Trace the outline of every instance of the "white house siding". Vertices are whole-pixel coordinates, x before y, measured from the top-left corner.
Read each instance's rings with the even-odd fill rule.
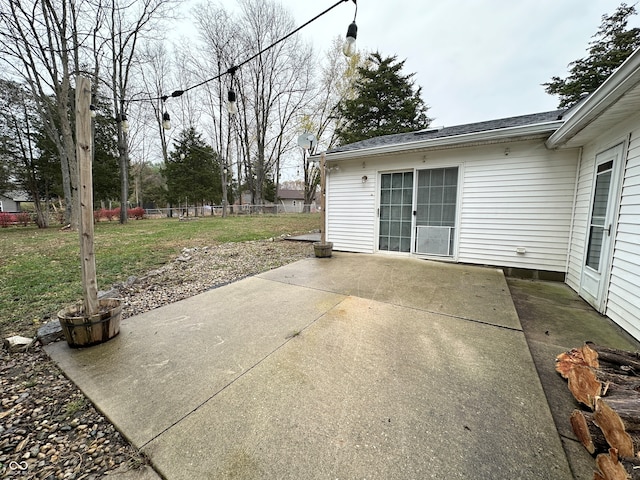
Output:
[[[565,271],[574,195],[578,154],[576,150],[553,152],[547,150],[542,142],[519,142],[497,148],[478,148],[470,152],[471,159],[465,162],[463,196],[461,207],[459,250],[458,261],[466,263],[485,264],[560,272]],[[525,254],[517,253],[517,248],[524,248]]]
[[[327,188],[328,207],[327,214],[327,238],[334,243],[334,249],[357,252],[371,253],[377,250],[377,227],[378,173],[459,166],[461,178],[459,197],[459,232],[455,260],[467,263],[494,265],[565,272],[578,156],[577,149],[554,152],[547,150],[542,141],[528,141],[415,153],[363,158],[356,160],[331,162],[330,166],[339,165],[339,170],[330,172]],[[525,247],[526,254],[515,253],[517,247]],[[362,183],[362,175],[367,175],[367,183]],[[505,148],[509,148],[509,154],[505,156]]]
[[[568,266],[566,278],[566,283],[575,290],[578,291],[580,286],[587,231],[587,224],[590,211],[590,207],[591,195],[593,187],[593,177],[595,158],[595,150],[585,149],[582,153],[577,176],[577,183],[573,222],[568,259]]]
[[[327,200],[326,220],[327,224],[327,241],[333,242],[335,250],[363,253],[374,253],[376,219],[375,199],[376,191],[376,175],[375,170],[362,168],[362,161],[356,163],[352,162],[340,162],[339,170],[330,170],[327,175]],[[367,175],[367,183],[362,182],[362,175]]]
[[[635,337],[640,339],[640,121],[633,132],[628,153],[628,160],[624,173],[618,222],[608,296],[606,315],[616,322]]]
[[[570,248],[567,282],[574,290],[579,291],[586,246],[587,223],[589,219],[594,177],[594,164],[596,155],[621,143],[627,146],[624,159],[625,163],[620,198],[620,206],[614,232],[615,236],[614,249],[608,288],[605,314],[636,338],[640,339],[640,260],[640,114],[603,133],[594,141],[584,146],[579,171],[574,225]]]

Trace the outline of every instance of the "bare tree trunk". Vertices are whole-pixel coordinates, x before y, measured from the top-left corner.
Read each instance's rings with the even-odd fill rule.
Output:
[[[64,220],[73,228],[77,228],[78,221],[76,200],[77,188],[77,170],[75,158],[75,142],[73,136],[69,107],[72,102],[70,83],[71,68],[79,62],[71,58],[72,54],[78,55],[78,45],[73,43],[77,40],[75,33],[77,13],[72,9],[70,15],[67,1],[55,6],[48,2],[30,3],[26,1],[9,0],[7,14],[0,17],[4,29],[8,34],[0,37],[0,56],[14,73],[25,80],[36,100],[39,115],[49,138],[56,145],[61,164],[65,205],[65,213]]]

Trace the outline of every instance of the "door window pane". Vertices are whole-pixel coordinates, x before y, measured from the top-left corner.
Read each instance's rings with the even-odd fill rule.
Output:
[[[399,189],[403,188],[403,174],[392,174],[392,188],[395,189]]]
[[[445,175],[444,170],[446,169],[436,169],[431,171],[431,182],[430,182],[432,186],[443,186],[444,184],[444,179]]]
[[[589,244],[587,254],[586,264],[594,270],[599,271],[600,259],[602,246],[604,235],[604,230],[599,226],[592,226],[590,231]]]
[[[413,172],[405,172],[404,175],[404,188],[407,188],[412,189],[413,187]]]
[[[605,226],[612,172],[612,161],[599,166],[596,181],[590,226],[589,238],[586,259],[586,265],[599,272],[601,254],[604,237],[604,230]]]

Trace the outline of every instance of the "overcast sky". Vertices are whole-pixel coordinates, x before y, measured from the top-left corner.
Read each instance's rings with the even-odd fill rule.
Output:
[[[431,107],[428,115],[434,119],[433,126],[448,126],[525,114],[554,110],[558,103],[557,98],[547,95],[541,85],[555,75],[566,77],[568,62],[586,56],[587,44],[600,25],[602,14],[612,14],[621,2],[613,0],[441,0],[437,1],[403,0],[358,0],[358,48],[406,59],[405,73],[415,73],[416,84],[422,87],[423,100]],[[344,36],[355,12],[355,4],[348,0],[301,31],[318,50],[325,50],[336,35]],[[293,13],[297,25],[301,25],[334,4],[337,0],[281,0],[282,4]],[[637,14],[629,26],[640,26]]]

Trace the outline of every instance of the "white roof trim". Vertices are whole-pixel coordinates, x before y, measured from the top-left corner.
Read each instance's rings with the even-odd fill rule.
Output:
[[[594,121],[605,111],[619,100],[630,89],[640,82],[640,49],[637,49],[606,81],[581,104],[577,106],[574,112],[558,130],[550,136],[546,143],[547,148],[552,149],[561,147]]]
[[[511,127],[437,138],[421,140],[396,144],[376,146],[343,152],[326,153],[326,161],[333,161],[377,155],[381,155],[398,153],[429,148],[460,146],[488,142],[502,141],[535,135],[544,135],[555,131],[563,124],[564,120],[545,122],[531,125]]]

